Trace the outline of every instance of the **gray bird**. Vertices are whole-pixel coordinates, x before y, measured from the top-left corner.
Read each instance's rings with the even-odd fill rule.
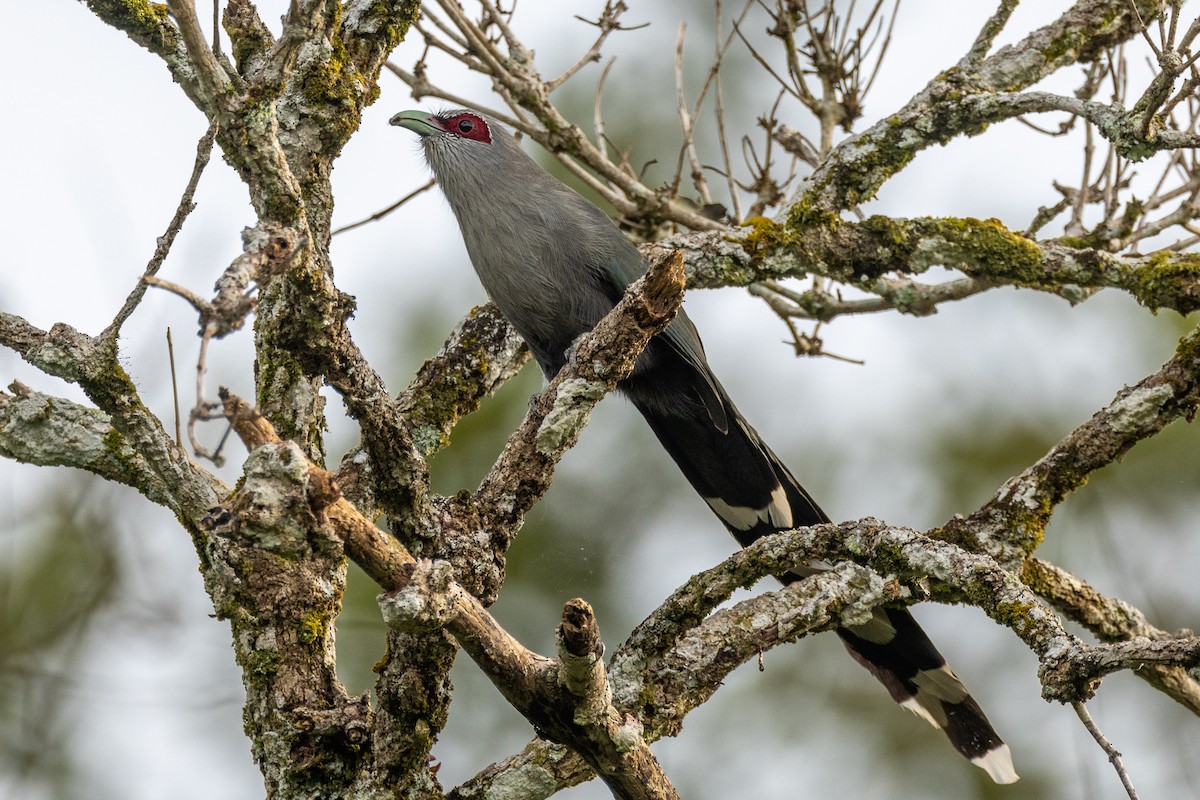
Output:
[[[527,343],[547,379],[558,373],[573,342],[612,309],[628,285],[647,270],[647,262],[603,211],[542,169],[494,119],[461,108],[436,114],[413,110],[394,115],[389,122],[419,134],[428,163],[458,221],[470,259],[486,291]],[[682,310],[665,331],[650,342],[631,375],[618,388],[641,413],[687,479],[743,547],[774,531],[831,521],[740,414],[706,362],[702,343],[692,322]],[[868,623],[837,630],[851,655],[882,683],[895,701],[945,732],[956,749],[1001,784],[1017,781],[1008,746],[1000,739],[977,704],[906,608],[879,608]],[[784,583],[800,579],[800,573],[779,576]]]

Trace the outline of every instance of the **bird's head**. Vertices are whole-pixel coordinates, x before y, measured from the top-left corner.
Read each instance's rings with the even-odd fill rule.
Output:
[[[491,145],[493,141],[493,129],[491,123],[482,116],[469,110],[458,109],[435,114],[419,110],[404,111],[392,116],[389,124],[404,127],[413,131],[427,141],[432,140],[448,143],[457,141],[464,142],[474,142],[484,145]]]
[[[398,113],[390,119],[391,124],[406,128],[420,136],[426,151],[447,149],[483,151],[492,150],[497,138],[504,135],[504,129],[480,114],[461,108],[437,114],[415,110]]]
[[[390,124],[409,129],[420,136],[426,159],[452,205],[466,192],[476,195],[502,191],[497,185],[497,177],[502,176],[516,180],[521,171],[527,171],[532,163],[522,151],[514,138],[496,121],[470,110],[455,109],[436,113],[414,110],[400,112],[391,118]],[[505,192],[512,190],[511,180]]]

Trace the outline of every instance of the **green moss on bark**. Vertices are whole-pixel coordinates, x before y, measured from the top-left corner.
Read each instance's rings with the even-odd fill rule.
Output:
[[[175,49],[179,43],[178,32],[171,19],[166,5],[139,0],[87,0],[88,7],[106,23],[124,32],[134,41],[152,52],[161,54]]]
[[[1152,310],[1168,307],[1185,314],[1200,307],[1200,255],[1189,253],[1177,253],[1157,252],[1145,264],[1137,268],[1131,288],[1132,293],[1138,301]]]

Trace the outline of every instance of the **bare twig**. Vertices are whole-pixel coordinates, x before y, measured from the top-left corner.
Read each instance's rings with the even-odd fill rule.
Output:
[[[205,40],[196,12],[193,0],[167,0],[167,5],[178,26],[189,56],[196,70],[197,75],[207,95],[206,99],[208,103],[221,108],[228,108],[231,101],[230,89],[231,81],[215,57],[213,51]]]
[[[1001,0],[999,7],[986,22],[962,62],[964,66],[973,66],[983,60],[986,56],[996,38],[1006,25],[1020,0]]]
[[[681,22],[679,26],[675,51],[675,75],[677,110],[684,138],[678,167],[673,183],[673,190],[677,191],[681,181],[684,155],[691,168],[690,176],[703,204],[712,204],[712,199],[696,149],[694,139],[695,125],[692,117],[688,110],[683,81],[683,53],[686,22]]]
[[[1121,755],[1098,727],[1087,710],[1084,701],[1074,701],[1071,705],[1090,734],[1105,753],[1115,769],[1130,800],[1139,800],[1139,797],[1130,779],[1122,760]]]
[[[767,302],[775,313],[785,319],[805,319],[828,323],[839,316],[896,310],[915,316],[925,316],[936,313],[938,304],[965,299],[994,287],[995,283],[986,279],[968,278],[955,279],[936,284],[925,284],[906,278],[881,277],[865,288],[878,296],[849,300],[844,299],[816,286],[805,292],[796,292],[775,281],[764,281],[748,288],[750,292]]]
[[[715,107],[714,112],[719,144],[722,155],[722,162],[732,209],[732,221],[736,224],[740,224],[743,218],[740,194],[734,174],[727,133],[726,116],[721,71],[718,66],[715,77],[714,97]],[[715,38],[718,43],[717,57],[721,56],[719,43],[722,29],[722,0],[715,0],[715,23],[716,33]],[[743,14],[751,7],[748,1]]]
[[[147,286],[155,286],[178,296],[188,302],[200,315],[213,314],[212,304],[206,300],[185,287],[154,275],[143,277],[142,283]]]
[[[546,82],[547,93],[552,92],[576,74],[587,64],[600,61],[604,44],[612,33],[619,30],[633,30],[646,26],[640,25],[627,27],[620,25],[619,18],[627,9],[627,5],[619,0],[615,4],[611,0],[607,0],[605,7],[597,21],[582,20],[597,27],[600,32],[588,51],[574,64],[557,77]],[[576,19],[583,19],[576,15]]]
[[[331,231],[331,236],[352,230],[383,218],[395,211],[414,198],[433,187],[436,182],[433,178],[387,207],[366,218],[340,227]]]
[[[220,452],[225,440],[223,436],[215,449],[210,451],[200,443],[197,431],[197,423],[222,418],[220,403],[207,401],[205,397],[205,377],[207,370],[208,346],[216,330],[216,324],[211,322],[203,327],[196,367],[195,403],[188,416],[188,437],[194,453],[197,457],[210,459],[217,467],[223,466],[224,458]]]
[[[171,377],[174,417],[175,441],[177,446],[182,447],[181,424],[177,377],[175,359],[170,327],[166,328],[166,337],[168,352]]]
[[[213,145],[217,131],[217,123],[213,121],[198,142],[192,171],[175,212],[164,234],[158,238],[155,250],[143,273],[143,277],[129,294],[114,319],[101,335],[105,337],[114,338],[119,334],[121,327],[141,302],[152,277],[156,275],[164,262],[176,237],[187,217],[195,207],[193,199],[200,178],[210,159]]]
[[[609,158],[609,143],[605,131],[605,125],[603,117],[603,92],[605,83],[610,72],[615,63],[615,57],[609,59],[603,68],[597,82],[593,103],[593,122],[596,144],[604,158]]]
[[[454,0],[439,0],[438,6],[465,43],[472,67],[491,75],[496,90],[517,116],[503,114],[477,103],[472,103],[430,83],[421,67],[410,73],[393,66],[392,71],[412,87],[415,96],[437,96],[490,115],[528,135],[559,156],[563,165],[628,219],[666,220],[695,229],[721,229],[722,224],[707,217],[686,200],[645,184],[637,173],[607,158],[603,142],[593,145],[548,99],[549,85],[538,73],[530,51],[505,32],[508,23],[497,22],[498,13],[491,3],[482,4],[487,25],[495,25],[509,49],[508,54]]]

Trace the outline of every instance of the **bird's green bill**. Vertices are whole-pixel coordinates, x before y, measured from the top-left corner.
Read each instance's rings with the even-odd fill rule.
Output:
[[[422,136],[426,136],[437,132],[442,129],[433,121],[434,115],[420,110],[408,110],[396,114],[389,120],[389,124],[406,128],[413,131]]]

